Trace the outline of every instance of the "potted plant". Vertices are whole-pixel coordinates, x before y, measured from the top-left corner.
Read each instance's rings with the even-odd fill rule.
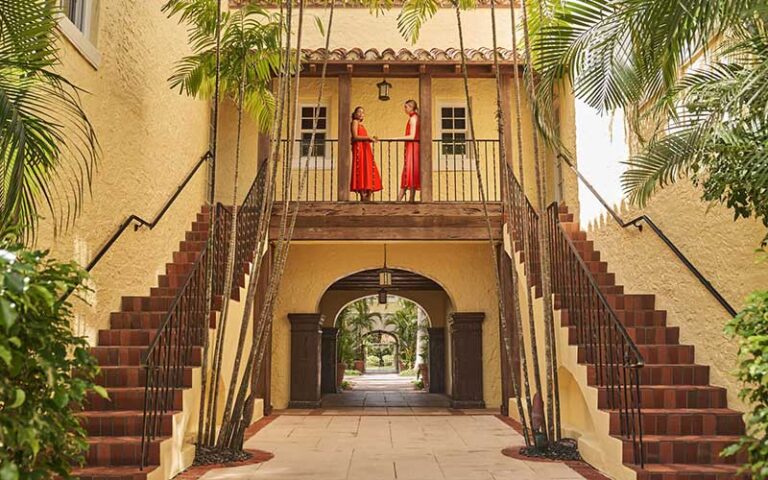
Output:
[[[424,390],[429,390],[429,367],[427,363],[421,363],[419,366],[419,376],[422,381],[424,386]]]

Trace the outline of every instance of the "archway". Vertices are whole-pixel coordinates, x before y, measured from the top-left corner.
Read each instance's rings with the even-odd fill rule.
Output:
[[[450,360],[444,342],[446,321],[452,309],[452,303],[442,286],[433,280],[412,271],[391,269],[392,283],[386,287],[385,302],[380,294],[379,270],[363,270],[339,279],[329,286],[319,302],[318,309],[324,318],[323,331],[335,334],[336,357],[339,363],[336,367],[327,363],[333,358],[330,354],[322,355],[325,363],[321,369],[327,375],[344,376],[344,381],[334,393],[324,389],[323,406],[331,406],[351,400],[359,406],[365,406],[364,394],[356,395],[361,391],[377,391],[367,395],[368,406],[386,406],[387,401],[416,400],[413,395],[420,394],[419,403],[428,403],[429,393],[439,398],[435,405],[447,406],[445,373]],[[329,338],[325,346],[333,349]],[[327,379],[324,384],[331,385]]]

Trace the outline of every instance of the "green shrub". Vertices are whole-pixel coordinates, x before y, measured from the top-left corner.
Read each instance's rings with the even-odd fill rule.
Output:
[[[745,385],[739,394],[740,398],[753,407],[746,420],[746,434],[735,444],[724,450],[723,455],[730,456],[746,450],[748,457],[748,464],[743,467],[745,471],[751,473],[753,480],[768,480],[768,291],[754,293],[748,298],[746,307],[726,326],[726,333],[737,339],[739,344],[737,377]]]
[[[402,371],[398,374],[401,376],[416,376],[416,371],[413,369],[406,369],[404,370],[400,370]]]
[[[374,355],[370,355],[366,357],[366,365],[371,365],[378,366],[380,361],[378,357]]]
[[[344,376],[359,376],[362,374],[357,370],[352,370],[348,369],[346,370],[345,371]]]
[[[390,365],[394,365],[394,359],[393,355],[383,355],[382,357],[382,361],[384,365],[388,366]]]
[[[351,389],[351,384],[349,381],[345,380],[343,380],[341,384],[341,388],[344,390],[348,390]]]
[[[412,382],[416,390],[422,390],[424,389],[424,385],[423,380],[416,380]]]
[[[49,478],[57,476],[70,479],[71,464],[83,462],[87,447],[86,433],[74,413],[82,404],[88,392],[92,390],[106,397],[106,390],[93,384],[99,366],[89,352],[87,340],[73,334],[71,326],[72,317],[71,304],[60,299],[64,293],[81,285],[86,275],[75,263],[58,263],[48,258],[46,252],[25,250],[0,244],[0,271],[2,278],[0,289],[0,479],[5,480]]]

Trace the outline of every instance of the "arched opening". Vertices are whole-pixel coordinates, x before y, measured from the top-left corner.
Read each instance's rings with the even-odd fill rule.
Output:
[[[323,344],[330,348],[336,347],[336,366],[328,365],[333,356],[324,354],[322,372],[336,377],[336,391],[323,390],[322,406],[327,407],[370,407],[449,406],[445,379],[448,361],[444,333],[447,316],[451,306],[447,293],[439,284],[419,274],[403,270],[392,270],[392,281],[382,297],[378,270],[369,270],[355,273],[334,282],[323,295],[318,308],[324,317],[324,332],[333,332],[335,344],[329,339]]]

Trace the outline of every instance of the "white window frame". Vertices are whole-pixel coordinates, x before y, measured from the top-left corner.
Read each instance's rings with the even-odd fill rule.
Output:
[[[446,100],[436,102],[436,109],[435,114],[436,124],[434,129],[437,133],[436,139],[443,140],[443,133],[464,133],[466,142],[472,141],[469,125],[469,110],[466,102],[462,100]],[[442,152],[442,143],[440,143],[438,149],[436,158],[433,158],[433,170],[450,171],[466,171],[475,170],[476,166],[472,156],[472,151],[471,146],[468,142],[464,155],[456,155],[454,160],[454,155],[444,155]],[[453,129],[444,129],[442,125],[442,108],[465,108],[465,127],[463,130]],[[441,160],[445,162],[445,165],[440,165]]]
[[[292,161],[293,168],[304,167],[305,159],[302,158],[301,151],[301,141],[303,134],[312,134],[312,128],[304,129],[301,124],[303,117],[302,112],[304,108],[316,109],[318,103],[314,101],[310,103],[300,103],[297,117],[296,134],[296,143],[294,150]],[[329,144],[325,144],[325,156],[312,157],[306,163],[309,170],[331,170],[335,166],[330,160],[338,160],[338,151],[335,159],[330,154],[330,149]],[[325,134],[325,139],[329,140],[331,114],[331,110],[329,102],[323,102],[319,104],[320,109],[325,108],[326,114],[326,125],[324,129],[317,128],[316,133],[320,133]],[[337,150],[339,145],[336,145]]]
[[[67,15],[67,13],[62,11],[58,19],[58,29],[69,41],[85,60],[89,62],[94,69],[98,69],[101,61],[101,56],[95,44],[95,31],[94,27],[99,5],[98,0],[78,0],[82,2],[81,13],[81,27],[75,24]],[[59,2],[62,7],[64,2]]]

